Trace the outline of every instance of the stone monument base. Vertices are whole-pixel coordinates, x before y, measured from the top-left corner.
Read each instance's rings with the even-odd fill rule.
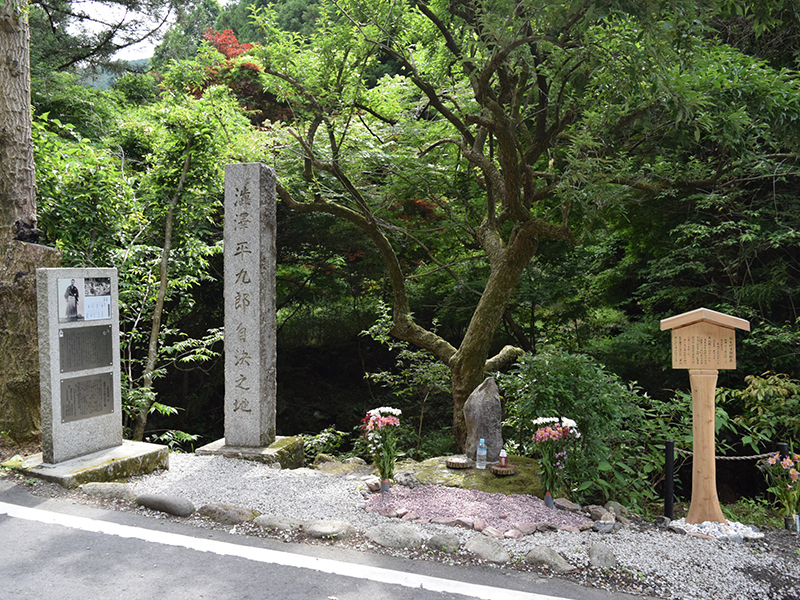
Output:
[[[279,464],[282,468],[289,469],[302,468],[304,463],[303,442],[302,437],[294,436],[277,436],[276,441],[268,447],[253,447],[231,446],[226,445],[225,437],[195,450],[197,455],[220,455],[230,458],[236,458],[261,462],[267,464]]]
[[[19,460],[11,459],[2,464],[22,473],[55,483],[67,488],[72,488],[88,482],[109,482],[149,473],[157,470],[169,468],[169,454],[167,446],[124,440],[122,445],[103,450],[55,464],[44,463],[42,452]]]

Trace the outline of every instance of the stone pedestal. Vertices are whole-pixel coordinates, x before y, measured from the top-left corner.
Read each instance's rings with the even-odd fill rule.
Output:
[[[42,453],[26,457],[20,461],[11,460],[2,464],[22,473],[55,483],[67,488],[73,488],[85,483],[96,482],[110,482],[146,474],[155,471],[169,468],[169,452],[166,446],[142,442],[135,442],[124,440],[120,445],[55,464],[44,463]]]
[[[211,443],[195,450],[197,455],[219,455],[229,458],[236,458],[260,462],[271,465],[277,465],[285,469],[294,469],[303,467],[304,461],[304,446],[302,438],[298,436],[277,436],[275,441],[267,447],[249,447],[228,445],[224,438]]]

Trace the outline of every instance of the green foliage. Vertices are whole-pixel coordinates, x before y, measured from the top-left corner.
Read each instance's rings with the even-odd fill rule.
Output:
[[[506,404],[507,419],[503,422],[508,432],[505,438],[515,443],[515,448],[529,455],[533,448],[532,434],[536,431],[532,421],[539,417],[565,417],[575,420],[581,433],[580,446],[582,452],[588,454],[583,460],[595,465],[601,459],[603,443],[617,428],[627,414],[634,395],[615,377],[605,372],[603,368],[589,357],[554,349],[543,351],[536,355],[523,355],[509,372],[497,374],[498,384],[503,391]]]
[[[130,439],[133,431],[132,424],[135,420],[137,415],[144,413],[151,414],[155,413],[165,416],[177,415],[178,411],[176,407],[161,403],[156,400],[158,394],[151,388],[145,388],[130,379],[127,373],[123,373],[122,392],[122,409],[124,417],[123,424],[126,439]]]
[[[361,335],[367,335],[396,353],[395,370],[366,374],[368,379],[389,389],[394,397],[393,403],[402,409],[404,416],[404,422],[417,421],[412,430],[401,430],[400,436],[409,438],[405,444],[401,442],[401,446],[410,458],[420,459],[432,456],[423,447],[426,437],[424,430],[426,409],[433,407],[434,425],[428,427],[428,432],[438,431],[443,421],[442,412],[446,413],[450,403],[450,373],[446,365],[436,360],[430,352],[420,349],[414,350],[407,343],[392,338],[389,332],[391,328],[391,318],[389,308],[381,302],[378,308],[379,314],[374,324]],[[441,439],[434,438],[427,441],[431,449],[442,447]]]
[[[120,240],[132,238],[144,227],[146,218],[135,196],[135,182],[122,171],[120,160],[110,152],[94,145],[89,139],[79,136],[74,126],[50,118],[47,114],[33,121],[33,133],[37,168],[39,225],[44,233],[44,242],[64,252],[64,264],[71,266],[106,266],[112,264],[110,259]]]
[[[78,77],[74,74],[62,72],[45,73],[40,77],[33,77],[31,84],[31,102],[35,112],[40,115],[46,115],[62,124],[72,126],[75,136],[94,140],[113,135],[119,128],[121,106],[116,96],[81,84]]]
[[[504,393],[506,417],[503,434],[511,451],[530,457],[536,449],[531,439],[535,429],[532,421],[539,417],[566,417],[575,420],[581,435],[568,455],[564,474],[574,499],[584,503],[616,499],[643,513],[659,499],[656,488],[664,479],[665,440],[675,439],[680,447],[690,446],[692,439],[692,419],[691,396],[681,393],[667,401],[649,397],[632,385],[626,385],[588,356],[549,349],[535,356],[525,354],[508,374],[497,374],[498,383]],[[727,415],[718,407],[718,428],[727,423]],[[679,456],[675,467],[677,472],[685,458]]]
[[[144,74],[126,73],[115,80],[113,88],[124,97],[125,101],[130,104],[137,105],[148,104],[153,102],[158,98],[159,90],[155,76],[149,73]]]
[[[305,464],[311,464],[318,454],[339,455],[350,439],[348,432],[340,431],[331,426],[323,430],[317,434],[301,434],[304,445],[304,458]]]
[[[723,407],[732,417],[733,424],[741,433],[741,444],[750,448],[756,454],[781,442],[787,443],[791,441],[800,439],[800,382],[785,374],[765,373],[760,376],[750,375],[745,377],[746,387],[741,390],[723,388],[718,390],[716,399],[718,405]]]
[[[257,10],[269,7],[275,14],[275,26],[286,31],[301,33],[305,36],[310,36],[314,33],[319,16],[319,3],[314,0],[278,0],[274,2],[268,2],[264,0],[240,0],[226,6],[219,15],[214,28],[220,31],[227,29],[233,30],[241,42],[259,43],[264,41],[264,31],[258,24],[253,22],[251,17],[253,9]]]
[[[736,522],[755,525],[760,528],[769,527],[776,529],[783,529],[783,521],[775,512],[772,508],[768,500],[760,497],[752,498],[743,497],[734,504],[722,505],[721,508],[725,517],[729,520]]]
[[[178,430],[169,430],[161,434],[152,435],[147,438],[148,442],[167,445],[170,452],[186,452],[190,453],[194,451],[195,444],[199,438],[199,435],[191,434]]]
[[[623,422],[630,417],[637,404],[637,396],[633,391],[587,356],[556,350],[547,350],[535,355],[526,354],[520,358],[508,374],[497,374],[498,384],[503,391],[507,416],[504,422],[504,438],[513,452],[531,456],[535,448],[532,437],[535,431],[534,419],[541,417],[565,417],[575,421],[581,434],[567,460],[565,475],[575,497],[583,499],[591,496],[606,495],[610,490],[606,475],[615,469],[629,469],[625,464],[616,465],[610,459],[612,454],[625,441],[622,431]]]

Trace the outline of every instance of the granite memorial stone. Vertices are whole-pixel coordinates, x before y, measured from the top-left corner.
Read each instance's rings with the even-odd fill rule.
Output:
[[[40,383],[42,410],[42,446],[44,463],[55,464],[122,444],[119,332],[116,269],[37,269],[37,300],[38,304]]]
[[[224,275],[225,279],[225,445],[237,447],[267,447],[276,439],[276,323],[275,284],[276,179],[274,170],[260,163],[228,164],[225,169]]]

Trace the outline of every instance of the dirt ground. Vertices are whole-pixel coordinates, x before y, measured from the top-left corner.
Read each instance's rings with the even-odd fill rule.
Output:
[[[22,456],[27,456],[41,452],[41,445],[37,442],[25,444],[18,444],[9,439],[0,433],[0,464],[18,454]]]

